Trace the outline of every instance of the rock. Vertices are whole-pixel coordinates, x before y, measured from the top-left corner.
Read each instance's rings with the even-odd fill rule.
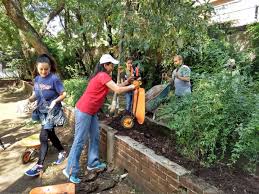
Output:
[[[165,154],[166,152],[166,148],[163,147],[162,149],[162,153]]]
[[[146,138],[150,138],[152,136],[148,133],[144,133],[144,135]]]
[[[102,191],[107,190],[114,187],[116,184],[116,183],[110,176],[110,179],[106,179],[100,178],[97,179],[96,182],[98,185],[98,187],[97,192],[98,192]]]
[[[76,185],[76,193],[78,194],[83,193],[81,194],[85,193],[89,193],[94,192],[98,189],[98,184],[94,183],[96,182],[85,183],[81,182],[81,183]]]
[[[95,171],[91,172],[86,171],[84,176],[82,177],[83,176],[79,177],[82,179],[82,182],[88,182],[93,181],[97,178],[98,174],[99,173]]]

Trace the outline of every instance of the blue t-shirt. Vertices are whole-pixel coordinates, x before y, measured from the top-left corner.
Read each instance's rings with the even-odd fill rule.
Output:
[[[64,92],[64,87],[59,77],[56,75],[52,73],[51,73],[45,77],[41,77],[40,75],[36,76],[34,80],[34,92],[35,92],[38,103],[38,105],[43,103],[42,96],[43,96],[46,101],[50,103],[60,95],[60,93]],[[62,104],[60,102],[56,104],[59,106]],[[40,89],[42,94],[41,96],[40,91]]]

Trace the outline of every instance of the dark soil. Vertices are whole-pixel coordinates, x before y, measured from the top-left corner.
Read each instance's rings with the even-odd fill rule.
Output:
[[[132,129],[124,129],[121,125],[121,116],[117,116],[111,121],[109,125],[118,131],[118,135],[124,135],[128,136],[137,141],[143,144],[157,153],[155,154],[161,155],[182,166],[191,171],[195,175],[201,178],[207,182],[215,186],[227,194],[259,194],[259,177],[247,174],[240,169],[236,169],[230,168],[222,164],[218,164],[209,168],[203,167],[199,162],[195,162],[188,159],[184,157],[176,150],[176,146],[174,136],[171,130],[171,135],[165,134],[170,131],[170,129],[152,122],[146,119],[144,125],[139,125],[136,121]]]

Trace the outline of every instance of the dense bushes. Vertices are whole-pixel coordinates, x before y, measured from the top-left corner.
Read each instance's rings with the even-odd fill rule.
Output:
[[[77,101],[81,96],[86,88],[88,81],[86,79],[78,78],[77,79],[73,79],[65,80],[64,82],[64,86],[67,93],[67,97],[65,99],[65,103],[69,105],[74,107]]]
[[[201,74],[196,80],[194,90],[191,96],[186,97],[182,99],[177,99],[173,97],[158,110],[158,118],[168,125],[171,129],[176,131],[177,137],[177,142],[182,153],[195,160],[199,160],[207,164],[211,164],[222,159],[229,159],[229,163],[235,163],[241,156],[245,156],[249,163],[249,167],[255,167],[255,164],[258,163],[259,150],[258,131],[259,113],[258,109],[259,97],[253,90],[253,84],[247,75],[241,75],[237,70],[233,72],[224,71],[213,75],[207,74]]]

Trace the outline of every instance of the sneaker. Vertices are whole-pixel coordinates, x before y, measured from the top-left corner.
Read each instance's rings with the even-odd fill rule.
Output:
[[[66,158],[66,153],[67,152],[63,151],[58,154],[58,159],[53,163],[57,165],[58,165],[62,163]]]
[[[25,172],[25,175],[33,177],[39,175],[43,169],[43,166],[41,165],[36,164],[34,167],[29,170]]]
[[[102,170],[106,169],[107,165],[104,163],[100,162],[95,166],[93,167],[87,166],[87,170],[91,171],[94,170]]]
[[[70,182],[77,184],[78,184],[82,181],[78,178],[73,176],[69,176],[69,175],[66,171],[66,169],[65,169],[62,171],[64,175],[68,178]]]

